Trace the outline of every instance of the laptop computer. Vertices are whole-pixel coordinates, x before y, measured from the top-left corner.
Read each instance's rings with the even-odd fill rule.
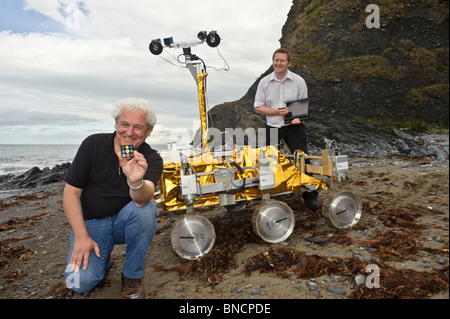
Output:
[[[307,120],[309,117],[309,111],[310,99],[308,98],[304,98],[306,99],[303,99],[287,103],[287,107],[289,108],[290,112],[285,116],[284,120],[285,124],[291,124],[294,119],[298,118],[303,121],[303,120]]]

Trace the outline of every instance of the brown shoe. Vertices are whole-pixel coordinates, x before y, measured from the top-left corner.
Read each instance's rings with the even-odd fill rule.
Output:
[[[67,292],[66,290],[62,295],[62,298],[65,299],[85,299],[89,297],[89,293],[80,293],[73,290],[67,288]]]
[[[125,277],[122,272],[121,278],[122,296],[127,299],[144,299],[145,295],[145,288],[143,283],[143,279],[130,279],[126,277]]]

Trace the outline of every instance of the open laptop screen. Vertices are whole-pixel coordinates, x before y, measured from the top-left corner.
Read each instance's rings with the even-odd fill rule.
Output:
[[[296,118],[298,118],[301,120],[305,120],[309,118],[309,110],[310,100],[311,99],[307,98],[306,99],[302,99],[300,100],[287,103],[287,107],[288,107],[290,112],[285,116],[284,120],[285,124],[291,124],[292,120]]]

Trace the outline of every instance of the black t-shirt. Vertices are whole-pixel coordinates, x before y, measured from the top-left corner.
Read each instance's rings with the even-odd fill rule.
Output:
[[[82,188],[81,201],[83,216],[85,220],[102,218],[118,214],[122,208],[132,200],[129,194],[129,187],[127,183],[126,177],[119,166],[119,161],[114,149],[114,141],[115,133],[110,134],[95,134],[90,136],[83,141],[71,165],[65,178],[65,182],[77,188]],[[156,185],[161,175],[163,167],[163,161],[159,154],[146,143],[143,143],[137,151],[144,155],[148,164],[148,168],[146,173],[144,179],[152,182]]]

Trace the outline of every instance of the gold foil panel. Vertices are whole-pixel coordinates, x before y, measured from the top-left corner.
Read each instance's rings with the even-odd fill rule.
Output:
[[[301,192],[301,185],[308,186],[315,185],[315,189],[322,189],[327,186],[325,182],[316,179],[308,175],[302,173],[284,156],[272,146],[260,149],[247,146],[240,150],[235,149],[233,152],[233,160],[241,166],[244,170],[244,174],[236,173],[237,179],[248,178],[254,178],[258,176],[258,157],[260,152],[266,152],[266,156],[270,159],[270,166],[274,174],[276,187],[269,193],[273,195],[289,191],[294,192]],[[181,197],[180,178],[180,171],[181,163],[171,163],[165,163],[160,183],[161,197],[164,211],[169,211],[185,209],[185,204]],[[201,156],[192,157],[188,160],[197,173],[210,172],[217,168],[224,167],[228,165],[225,161],[219,161],[213,158],[212,153],[204,149]],[[241,199],[254,200],[262,197],[261,191],[256,187],[246,188],[241,192],[235,195],[235,199]],[[198,207],[219,204],[219,199],[217,194],[203,194],[202,197],[198,196],[194,207]],[[199,176],[199,184],[204,185],[216,183],[213,174]],[[251,166],[256,166],[256,168],[247,168]]]
[[[206,73],[198,73],[197,76],[197,87],[199,106],[199,114],[201,122],[201,138],[202,146],[206,146],[208,142],[207,137],[207,113],[206,106],[205,89],[204,84],[205,86],[205,78],[206,78],[208,74]]]

